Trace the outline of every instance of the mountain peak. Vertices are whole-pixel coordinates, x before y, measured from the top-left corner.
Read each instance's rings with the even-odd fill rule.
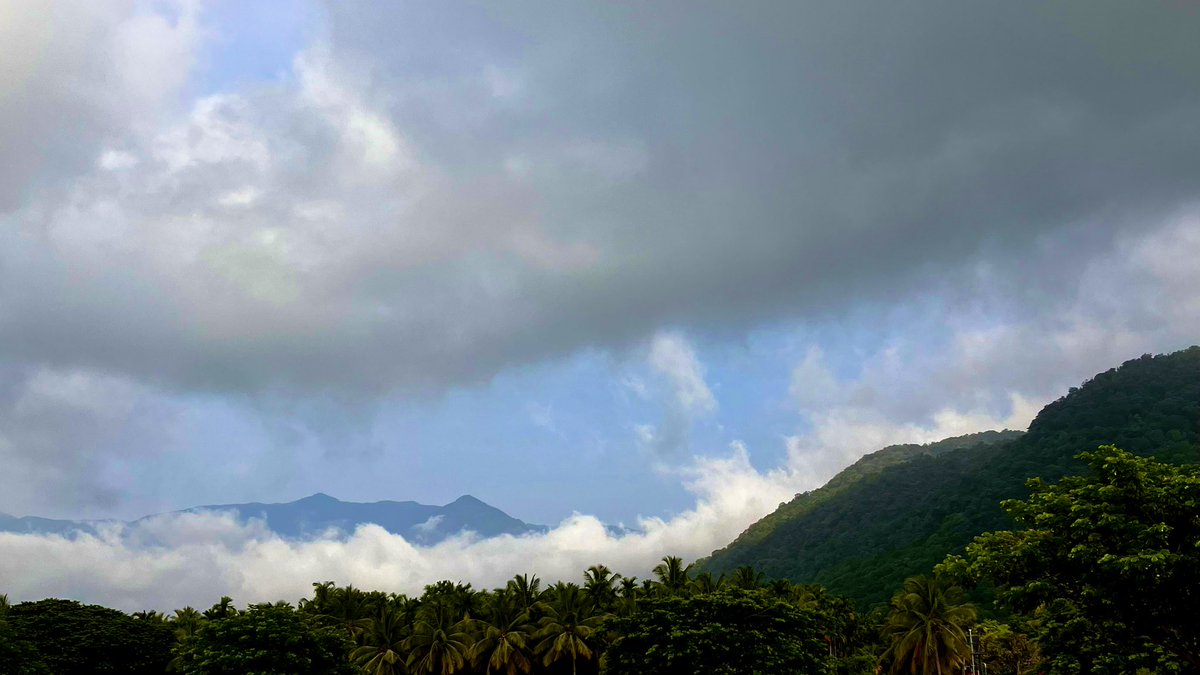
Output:
[[[271,531],[285,538],[304,539],[323,535],[331,529],[350,535],[360,524],[371,523],[420,545],[433,544],[460,531],[467,530],[484,537],[506,534],[515,535],[544,531],[544,527],[525,523],[470,495],[463,495],[446,506],[425,505],[412,501],[380,501],[369,503],[341,500],[322,492],[284,503],[267,503],[223,504],[195,507],[184,512],[209,511],[232,512],[241,521],[261,519]],[[0,516],[0,532],[45,532],[58,534],[95,531],[93,524],[83,521],[58,521],[33,517],[19,518]]]

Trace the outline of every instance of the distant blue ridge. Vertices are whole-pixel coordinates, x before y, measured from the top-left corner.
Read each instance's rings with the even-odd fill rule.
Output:
[[[198,506],[169,514],[209,512],[232,512],[239,521],[262,520],[270,531],[289,539],[313,539],[335,529],[346,536],[362,524],[375,524],[416,544],[434,544],[465,531],[471,531],[484,538],[507,534],[516,535],[547,532],[547,526],[526,523],[470,495],[465,495],[444,506],[426,505],[411,501],[382,501],[370,503],[344,502],[321,492],[292,502],[267,504],[253,503]],[[96,534],[105,524],[122,524],[122,521],[78,521],[49,519],[32,516],[18,517],[0,513],[0,532],[47,534],[74,536],[81,533]],[[126,523],[136,525],[165,514],[156,514]]]

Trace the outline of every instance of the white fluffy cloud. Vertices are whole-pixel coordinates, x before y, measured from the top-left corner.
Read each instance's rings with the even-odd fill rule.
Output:
[[[125,528],[114,528],[99,536],[63,537],[0,533],[0,575],[11,601],[59,595],[131,610],[147,608],[171,609],[185,605],[205,606],[227,593],[240,603],[297,599],[309,593],[311,582],[329,579],[368,588],[419,594],[423,585],[443,579],[468,581],[481,588],[501,585],[514,574],[532,572],[547,580],[577,579],[588,565],[602,562],[623,573],[645,577],[663,554],[694,559],[722,546],[792,493],[779,475],[761,475],[750,466],[745,448],[735,447],[727,458],[699,459],[684,473],[690,490],[698,497],[695,507],[669,520],[650,518],[638,522],[641,532],[614,536],[594,516],[575,515],[545,534],[520,537],[504,536],[482,540],[464,535],[430,547],[416,546],[374,525],[360,527],[352,536],[300,542],[282,540],[266,531],[260,523],[242,524],[223,514],[188,514],[160,517]]]
[[[689,340],[680,332],[659,332],[650,342],[645,362],[657,382],[656,392],[660,401],[663,418],[656,424],[638,424],[635,429],[636,436],[642,446],[662,455],[687,449],[692,428],[696,421],[714,412],[719,403],[705,380],[705,370]],[[652,395],[644,381],[637,377],[627,377],[625,383],[628,388],[643,399],[647,399]]]
[[[978,299],[974,312],[955,305],[922,309],[922,325],[913,331],[895,330],[878,351],[857,355],[852,374],[836,375],[823,349],[812,346],[791,372],[790,402],[808,423],[802,432],[787,438],[792,469],[823,480],[870,449],[897,442],[926,442],[987,429],[1024,429],[1043,405],[1091,376],[1141,354],[1177,350],[1194,344],[1200,332],[1200,265],[1200,223],[1196,209],[1189,207],[1144,230],[1119,238],[1111,249],[1095,257],[1080,276],[1055,288],[1056,298],[1013,310],[1014,299],[1002,296]],[[1047,260],[1063,255],[1068,243],[1050,240],[1044,243]]]
[[[717,401],[704,379],[704,367],[698,360],[694,349],[684,337],[677,333],[662,333],[655,336],[652,342],[648,359],[649,365],[658,373],[668,378],[673,392],[673,400],[682,411],[691,414],[699,414],[711,412],[717,408]]]
[[[155,12],[139,3],[124,1],[103,3],[68,1],[49,6],[7,2],[0,6],[0,43],[7,45],[4,68],[0,69],[0,156],[7,158],[0,167],[0,214],[27,205],[30,197],[90,168],[106,140],[155,125],[160,116],[171,110],[194,65],[195,53],[203,35],[192,2],[166,2]]]

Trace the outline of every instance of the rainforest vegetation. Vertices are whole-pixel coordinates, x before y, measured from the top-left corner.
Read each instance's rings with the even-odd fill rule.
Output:
[[[1030,495],[1025,481],[1034,476],[1053,482],[1086,469],[1078,454],[1110,443],[1141,457],[1151,455],[1171,464],[1200,463],[1200,346],[1169,354],[1156,356],[1146,355],[1099,374],[1042,409],[1025,433],[993,432],[957,438],[923,446],[895,446],[867,456],[815,491],[801,494],[749,528],[731,544],[700,563],[699,568],[717,574],[750,564],[773,578],[821,584],[834,593],[854,599],[863,610],[887,600],[907,577],[924,574],[949,553],[960,553],[973,538],[985,532],[1010,529],[1016,524],[1000,504]]]

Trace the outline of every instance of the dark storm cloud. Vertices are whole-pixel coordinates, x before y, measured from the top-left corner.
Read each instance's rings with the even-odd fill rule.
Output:
[[[1200,176],[1200,81],[1200,12],[1181,3],[923,3],[895,5],[849,2],[626,6],[444,9],[404,6],[383,17],[343,5],[333,7],[334,49],[378,68],[380,81],[401,89],[432,81],[461,83],[432,97],[393,101],[392,117],[423,131],[415,139],[430,155],[483,172],[526,148],[533,164],[574,138],[643,147],[647,159],[634,176],[615,185],[565,171],[536,184],[536,217],[551,231],[600,243],[603,262],[565,279],[528,278],[521,297],[535,313],[525,329],[501,332],[511,340],[479,346],[518,354],[640,335],[665,321],[720,324],[843,303],[857,292],[899,290],[916,274],[953,270],[958,262],[992,259],[1007,271],[1042,232],[1086,223],[1091,242],[1120,227],[1139,227],[1197,195]],[[466,85],[488,66],[510,74],[525,100],[510,106],[492,104]],[[454,111],[464,98],[491,115]]]
[[[137,164],[81,180],[67,203],[43,204],[13,226],[0,260],[0,335],[10,361],[108,369],[175,387],[255,391],[441,389],[589,345],[622,345],[665,325],[737,331],[763,320],[829,310],[865,298],[888,300],[935,278],[935,286],[972,283],[968,271],[986,263],[1020,287],[1086,263],[1088,246],[1103,249],[1115,234],[1161,219],[1200,193],[1200,10],[1184,3],[840,3],[561,5],[332,4],[328,44],[303,55],[289,82],[202,102],[182,129],[128,142]],[[1077,259],[1031,270],[1019,263],[1044,234],[1067,228],[1081,233]]]

